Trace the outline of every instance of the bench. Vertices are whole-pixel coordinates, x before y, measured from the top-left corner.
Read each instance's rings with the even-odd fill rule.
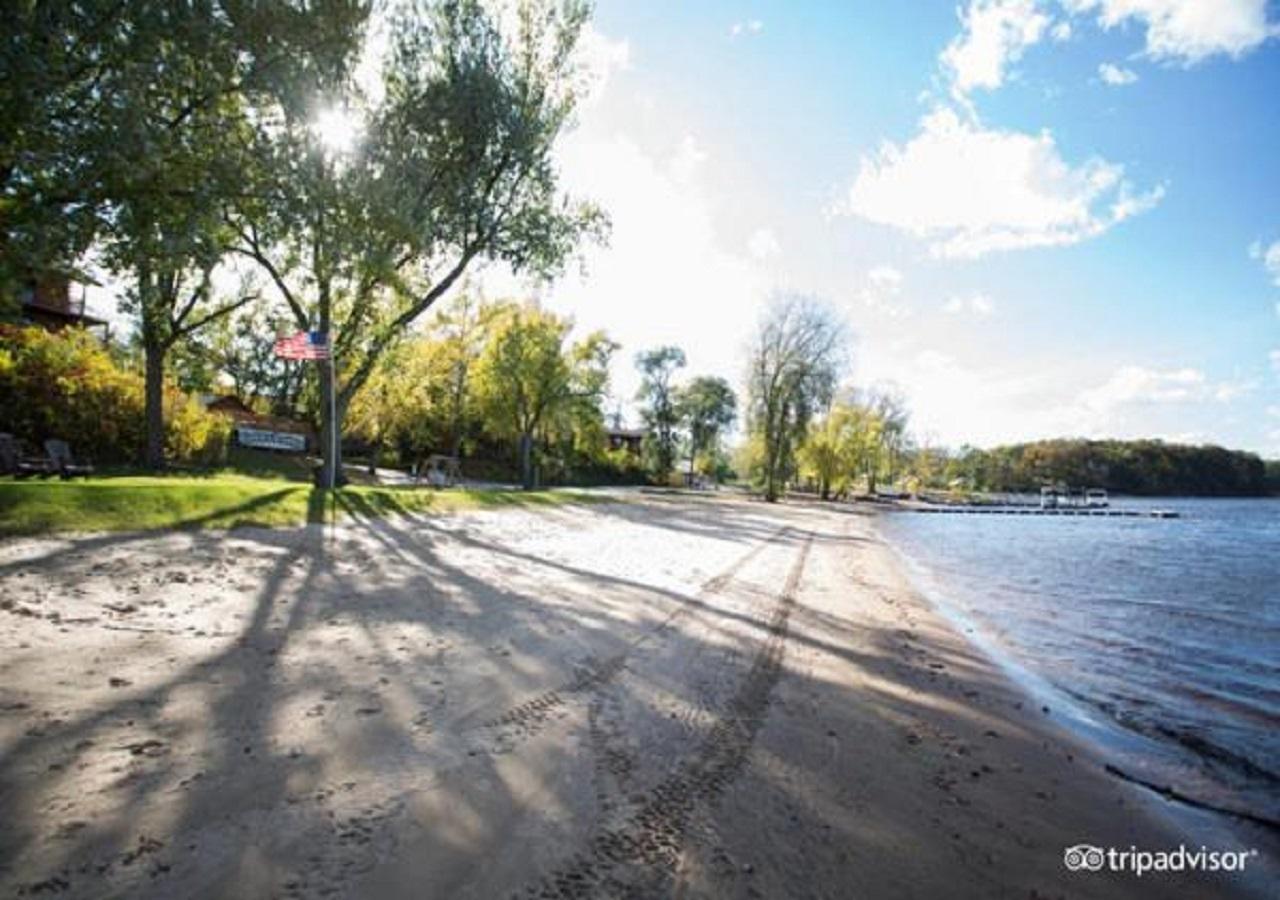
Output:
[[[73,458],[69,444],[65,441],[58,439],[50,439],[45,441],[45,449],[54,471],[65,479],[77,476],[88,476],[94,472],[92,464],[77,464]]]
[[[53,472],[52,460],[27,457],[22,452],[21,443],[9,433],[0,433],[0,474],[11,475],[20,478],[35,476],[47,476]]]

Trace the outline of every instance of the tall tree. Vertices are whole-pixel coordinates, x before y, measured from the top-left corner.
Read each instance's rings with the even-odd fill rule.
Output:
[[[908,414],[905,401],[900,391],[894,385],[882,385],[869,391],[866,395],[864,405],[875,418],[879,426],[879,461],[887,478],[892,482],[896,477],[898,466],[907,438]],[[875,470],[869,472],[869,492],[874,494],[876,490]]]
[[[823,419],[810,423],[805,440],[798,452],[798,459],[805,473],[816,480],[821,499],[828,500],[833,488],[838,490],[846,469],[851,440],[844,408],[835,406]]]
[[[487,344],[477,363],[474,380],[477,397],[492,431],[515,439],[523,488],[535,487],[533,448],[538,431],[571,404],[590,401],[598,408],[606,392],[609,360],[616,346],[598,331],[575,345],[566,345],[571,322],[535,307],[517,307],[493,322]]]
[[[874,472],[879,465],[881,440],[881,422],[876,411],[847,397],[836,401],[822,419],[810,424],[806,438],[798,453],[798,458],[805,471],[816,480],[822,500],[828,499],[833,491],[841,493],[866,474],[870,483],[874,485]]]
[[[4,186],[3,242],[23,249],[27,266],[43,266],[35,252],[74,254],[95,241],[107,266],[131,284],[127,305],[137,316],[146,369],[146,465],[163,464],[163,380],[166,355],[182,338],[249,301],[249,295],[219,296],[209,275],[225,253],[228,235],[219,214],[222,203],[244,191],[245,146],[258,100],[276,86],[293,82],[302,71],[343,61],[359,46],[359,24],[368,10],[361,2],[249,4],[221,2],[162,4],[123,0],[108,4],[26,4],[16,38],[6,45],[6,65],[16,49],[50,57],[49,75],[32,81],[51,93],[34,99],[26,87],[2,93],[6,116],[11,110],[22,125],[0,151],[0,177]],[[23,238],[31,229],[61,217],[68,225],[50,229],[59,239],[37,243]]]
[[[679,419],[684,422],[688,433],[688,454],[689,472],[692,476],[697,455],[705,454],[714,458],[718,451],[720,437],[735,421],[737,414],[737,400],[733,389],[725,379],[713,376],[699,376],[678,390],[676,404]]]
[[[228,215],[239,236],[237,250],[263,267],[300,327],[330,333],[340,379],[334,384],[327,367],[319,367],[321,425],[327,449],[346,409],[384,354],[477,263],[496,260],[515,271],[546,277],[559,271],[586,235],[603,236],[604,218],[592,205],[570,201],[562,194],[551,150],[575,109],[579,77],[574,49],[589,12],[584,2],[523,1],[506,31],[481,0],[441,0],[414,7],[392,25],[393,41],[382,71],[383,98],[373,105],[352,78],[332,80],[283,96],[272,112],[270,127],[258,131],[261,170],[273,176],[261,193],[280,201],[239,203]],[[337,154],[332,137],[344,128],[355,129],[352,151]],[[327,108],[327,129],[316,129],[317,113]],[[326,457],[326,472],[340,461]]]
[[[8,295],[19,283],[42,271],[73,267],[101,228],[102,205],[106,198],[99,170],[104,168],[103,128],[110,97],[101,90],[105,80],[136,57],[136,48],[128,38],[126,5],[114,0],[86,0],[76,3],[29,2],[5,4],[5,26],[0,37],[0,296]]]
[[[485,330],[491,319],[503,313],[505,305],[486,303],[474,292],[465,288],[452,298],[452,302],[442,308],[436,318],[432,331],[439,335],[441,343],[440,351],[446,362],[448,373],[444,404],[447,427],[447,446],[452,456],[460,459],[468,429],[469,380],[474,366],[484,345]]]
[[[636,364],[643,377],[636,399],[643,402],[641,414],[650,435],[649,445],[652,457],[651,465],[655,474],[665,480],[673,468],[676,453],[677,431],[680,421],[676,390],[673,380],[676,370],[685,367],[686,359],[683,350],[675,346],[664,346],[639,353],[636,358]]]
[[[752,346],[748,366],[750,429],[759,435],[762,453],[760,471],[764,497],[771,502],[776,501],[794,464],[794,453],[815,413],[830,403],[845,354],[845,330],[830,308],[812,298],[793,295],[776,295],[762,318]]]

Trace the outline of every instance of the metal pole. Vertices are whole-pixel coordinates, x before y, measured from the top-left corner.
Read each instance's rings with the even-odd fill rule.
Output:
[[[336,413],[336,395],[337,391],[336,378],[336,369],[332,345],[329,335],[326,333],[326,341],[329,350],[330,376],[330,404],[331,426],[331,440],[330,491],[336,490],[338,457],[338,423]]]

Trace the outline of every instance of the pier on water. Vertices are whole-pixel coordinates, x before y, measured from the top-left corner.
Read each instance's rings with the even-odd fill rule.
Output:
[[[1012,516],[1040,516],[1173,519],[1180,518],[1180,513],[1174,510],[1153,509],[1149,510],[1079,507],[1044,508],[1033,506],[995,506],[952,504],[915,505],[902,508],[912,512],[932,514],[999,515]]]

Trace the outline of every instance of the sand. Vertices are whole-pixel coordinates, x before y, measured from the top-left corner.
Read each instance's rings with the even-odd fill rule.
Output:
[[[4,541],[0,554],[0,895],[79,897],[1205,897],[1264,896],[1276,857],[1274,836],[1183,810],[1105,773],[1103,755],[1077,740],[911,589],[867,512],[800,504],[773,506],[722,497],[634,496],[629,502],[536,511],[515,509],[288,530],[115,535]],[[1124,849],[1259,848],[1243,874],[1067,872],[1063,849],[1081,843]]]

